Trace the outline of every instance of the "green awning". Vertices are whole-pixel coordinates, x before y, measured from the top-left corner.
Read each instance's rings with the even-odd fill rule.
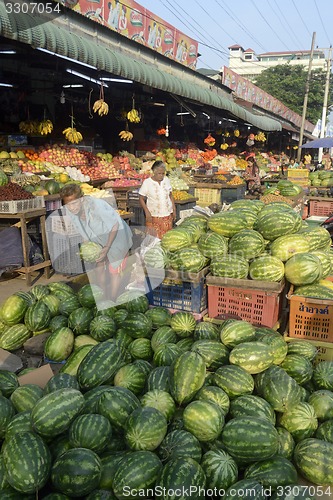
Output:
[[[206,80],[204,87],[201,75],[194,72],[191,81],[179,78],[170,73],[170,60],[164,72],[152,65],[130,57],[119,50],[96,44],[87,38],[72,32],[60,25],[56,24],[57,20],[42,22],[38,15],[20,14],[7,14],[5,4],[0,4],[0,34],[4,37],[31,45],[34,48],[42,48],[54,53],[97,67],[99,71],[105,71],[169,93],[219,109],[225,110],[244,121],[250,123],[259,129],[266,131],[281,131],[282,127],[280,122],[271,118],[253,114],[233,101],[225,92],[212,81],[208,90]]]

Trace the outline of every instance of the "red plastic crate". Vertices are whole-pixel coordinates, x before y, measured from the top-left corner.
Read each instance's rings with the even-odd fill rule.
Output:
[[[314,215],[319,216],[327,216],[333,213],[333,200],[309,200],[309,214],[310,216]]]
[[[281,298],[284,290],[284,281],[276,286],[277,290],[262,290],[255,288],[246,288],[229,285],[214,285],[208,284],[208,315],[210,318],[229,317],[233,317],[244,320],[256,325],[266,326],[272,328],[278,320],[282,302]]]

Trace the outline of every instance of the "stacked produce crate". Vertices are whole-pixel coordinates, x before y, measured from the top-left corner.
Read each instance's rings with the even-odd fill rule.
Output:
[[[309,170],[307,169],[288,169],[287,172],[287,176],[288,180],[296,184],[301,186],[306,187],[310,185],[309,176]]]

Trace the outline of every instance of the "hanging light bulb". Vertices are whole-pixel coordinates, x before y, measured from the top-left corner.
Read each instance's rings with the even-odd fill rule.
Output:
[[[61,104],[65,104],[66,99],[65,98],[65,94],[63,90],[60,95],[60,102]]]
[[[166,116],[166,123],[165,136],[168,137],[169,135],[169,128],[168,124],[169,126],[168,121],[168,113]]]

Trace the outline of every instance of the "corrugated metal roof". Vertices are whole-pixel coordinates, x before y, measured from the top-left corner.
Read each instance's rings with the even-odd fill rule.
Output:
[[[212,79],[211,90],[204,87],[199,75],[193,74],[193,81],[183,80],[150,64],[136,60],[115,49],[93,43],[89,39],[65,29],[61,26],[56,25],[56,20],[39,24],[35,17],[25,14],[12,14],[9,20],[4,5],[0,5],[0,34],[7,38],[16,40],[31,45],[35,48],[43,48],[60,55],[72,58],[102,70],[155,88],[170,93],[219,109],[226,110],[235,116],[265,131],[278,131],[282,129],[280,122],[271,118],[255,115],[237,104],[227,97],[222,96],[220,86],[214,92],[214,83]]]

